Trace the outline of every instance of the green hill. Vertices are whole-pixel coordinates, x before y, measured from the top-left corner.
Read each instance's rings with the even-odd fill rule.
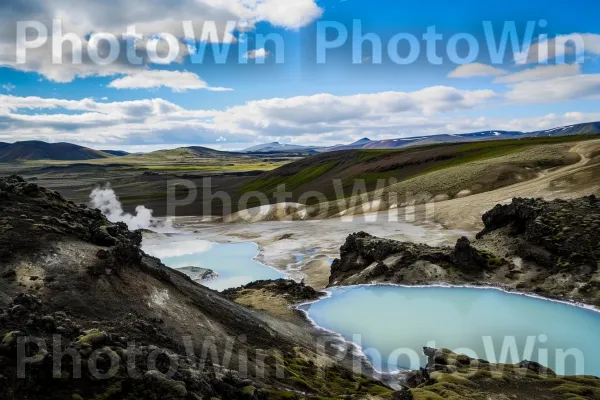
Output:
[[[0,162],[28,161],[33,160],[86,160],[106,158],[112,156],[106,153],[70,143],[49,143],[41,141],[23,141],[10,144],[0,144]]]

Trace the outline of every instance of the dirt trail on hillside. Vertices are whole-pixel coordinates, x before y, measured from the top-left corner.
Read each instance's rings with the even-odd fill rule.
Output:
[[[481,215],[486,211],[492,208],[497,204],[510,202],[513,197],[541,197],[548,200],[559,198],[564,199],[574,198],[597,193],[600,189],[600,184],[591,182],[583,187],[553,187],[552,182],[583,171],[599,168],[598,164],[589,165],[590,159],[587,154],[600,145],[600,141],[591,141],[578,144],[569,151],[576,153],[582,158],[575,164],[545,171],[536,178],[499,189],[469,196],[435,203],[434,221],[440,223],[447,228],[473,231],[482,227]]]

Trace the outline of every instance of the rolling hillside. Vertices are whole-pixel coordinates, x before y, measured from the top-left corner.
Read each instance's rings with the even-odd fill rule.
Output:
[[[69,160],[86,160],[106,158],[110,157],[111,155],[103,152],[80,146],[68,143],[48,143],[40,141],[24,141],[11,144],[0,144],[0,162],[4,163],[18,161],[43,160],[58,160],[62,161]]]
[[[214,159],[228,157],[235,155],[239,157],[240,153],[235,153],[220,151],[204,147],[196,146],[191,146],[189,147],[183,147],[166,150],[159,150],[148,153],[132,154],[128,155],[126,159],[163,160],[177,160],[184,161],[187,159]]]
[[[332,184],[332,180],[341,180],[345,196],[351,195],[356,180],[363,180],[368,191],[375,190],[378,180],[388,180],[392,178],[402,181],[421,175],[469,163],[498,158],[541,146],[561,145],[568,142],[597,138],[592,135],[579,137],[568,136],[529,138],[497,141],[484,141],[460,143],[436,143],[426,146],[414,146],[401,149],[376,150],[364,149],[340,151],[321,154],[294,162],[264,173],[243,185],[242,192],[259,191],[269,195],[275,192],[278,185],[285,184],[286,190],[294,192],[295,200],[299,194],[313,190],[320,191],[329,199],[334,199],[338,196]],[[514,177],[531,175],[536,168],[549,168],[567,162],[557,157],[554,165],[552,160],[529,163],[525,160],[509,166],[502,166],[501,170],[503,184],[511,181]]]

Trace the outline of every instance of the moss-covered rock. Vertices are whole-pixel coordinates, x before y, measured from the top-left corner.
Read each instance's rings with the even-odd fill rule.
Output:
[[[559,377],[552,371],[534,362],[524,361],[518,364],[494,364],[480,360],[472,359],[467,356],[454,353],[446,349],[435,349],[425,348],[424,352],[428,357],[429,361],[427,369],[422,374],[426,379],[406,381],[412,387],[411,392],[414,399],[422,400],[445,399],[461,400],[474,399],[486,400],[499,398],[515,398],[528,400],[549,399],[600,399],[600,379],[592,377]],[[452,373],[442,367],[453,366]]]

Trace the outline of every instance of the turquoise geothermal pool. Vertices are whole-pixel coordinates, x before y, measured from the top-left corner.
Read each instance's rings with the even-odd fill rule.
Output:
[[[493,362],[517,363],[525,359],[539,362],[550,367],[560,374],[583,374],[600,376],[600,314],[594,311],[565,304],[489,289],[432,287],[415,288],[383,286],[358,286],[332,289],[332,297],[301,307],[317,325],[340,334],[346,339],[359,345],[376,368],[383,371],[424,367],[427,362],[421,351],[424,346],[448,349]]]

